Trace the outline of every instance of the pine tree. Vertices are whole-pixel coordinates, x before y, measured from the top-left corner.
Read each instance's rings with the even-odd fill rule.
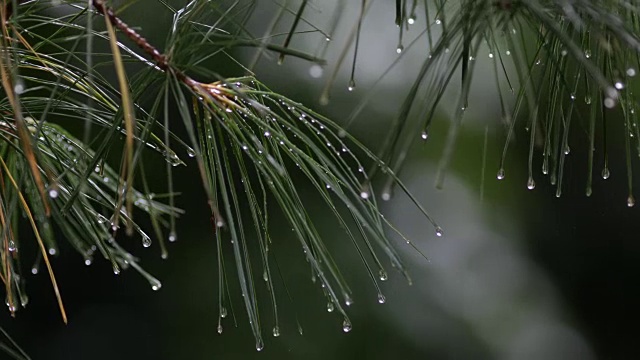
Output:
[[[527,189],[535,189],[534,159],[541,159],[542,173],[549,176],[559,198],[563,190],[564,170],[576,121],[584,123],[589,144],[585,193],[591,195],[597,143],[602,142],[602,178],[610,177],[606,135],[610,113],[622,114],[628,186],[627,206],[633,207],[632,153],[640,150],[633,82],[640,63],[640,27],[638,2],[563,0],[536,1],[438,0],[431,2],[397,0],[389,21],[397,24],[398,42],[395,47],[399,59],[418,41],[427,41],[429,50],[413,84],[407,86],[407,96],[379,148],[371,150],[346,131],[367,105],[367,97],[345,122],[334,121],[303,104],[271,90],[251,70],[261,60],[285,64],[293,58],[307,61],[318,75],[330,69],[320,102],[331,106],[330,95],[339,68],[350,68],[349,92],[356,89],[359,51],[362,47],[362,26],[374,1],[358,1],[358,15],[350,19],[341,18],[346,2],[334,6],[306,1],[268,4],[278,9],[261,37],[248,27],[264,5],[255,0],[235,1],[148,2],[173,19],[171,28],[163,29],[164,44],[145,39],[147,28],[138,29],[126,5],[99,0],[79,2],[4,0],[0,13],[2,35],[0,70],[3,91],[0,105],[0,184],[1,274],[11,315],[28,303],[25,270],[37,273],[42,265],[49,277],[63,322],[68,320],[51,259],[67,246],[80,253],[88,266],[99,258],[109,262],[115,274],[128,267],[138,271],[156,291],[162,286],[122,244],[137,237],[145,248],[157,243],[163,258],[169,256],[165,241],[177,241],[176,223],[184,213],[175,203],[180,189],[174,188],[174,167],[197,166],[217,249],[219,333],[231,299],[228,281],[238,292],[258,349],[263,349],[265,332],[279,336],[280,297],[273,282],[281,277],[276,254],[272,253],[274,230],[270,226],[270,211],[276,211],[287,220],[302,252],[332,311],[341,314],[345,333],[353,326],[346,309],[354,302],[349,284],[306,206],[308,188],[325,204],[336,225],[344,228],[344,238],[352,243],[382,303],[386,301],[378,282],[386,280],[391,266],[410,281],[410,275],[389,234],[396,235],[419,252],[418,247],[381,214],[374,179],[381,178],[380,199],[389,201],[396,188],[408,196],[440,237],[444,232],[399,177],[411,145],[428,139],[437,110],[447,106],[453,112],[436,178],[436,187],[443,186],[468,106],[478,58],[487,57],[493,66],[506,137],[496,179],[504,179],[507,150],[519,128],[527,129],[529,140]],[[211,62],[240,47],[250,47],[255,60],[239,64],[237,74],[220,74]],[[352,30],[336,63],[327,63],[322,57],[340,22],[351,24]],[[294,48],[294,39],[309,30],[321,39],[319,47]],[[317,26],[305,17],[314,5],[326,9],[327,25]],[[2,348],[14,358],[28,358],[10,339]],[[452,85],[460,88],[455,105],[441,104]],[[404,38],[409,29],[420,26],[421,35],[412,42]],[[154,159],[165,161],[161,176],[151,169]],[[274,35],[284,22],[289,29],[282,40]],[[583,119],[579,99],[588,105],[587,120]],[[257,301],[265,290],[271,303]],[[379,69],[383,76],[397,65],[396,61],[387,69]],[[271,313],[268,323],[262,314]]]

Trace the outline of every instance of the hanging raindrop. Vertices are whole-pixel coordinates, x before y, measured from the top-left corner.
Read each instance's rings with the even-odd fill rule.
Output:
[[[347,90],[350,92],[354,91],[356,87],[355,81],[352,77],[352,79],[350,79]]]
[[[157,291],[161,289],[162,285],[160,281],[156,280],[151,282],[151,287],[153,291]]]
[[[280,335],[280,331],[278,326],[274,326],[273,329],[273,336],[275,337],[279,337]]]
[[[332,312],[334,311],[334,305],[332,301],[329,301],[327,304],[327,312],[331,313]]]
[[[142,237],[142,243],[143,247],[147,248],[151,246],[151,239],[147,236],[146,235]]]
[[[352,329],[352,325],[350,321],[346,318],[345,318],[343,322],[343,331],[346,333],[350,332]]]
[[[443,236],[443,229],[439,226],[438,225],[435,229],[436,236],[441,237]]]
[[[610,172],[608,168],[606,166],[602,171],[602,177],[605,181],[606,180],[610,177]]]
[[[502,168],[501,167],[498,171],[497,175],[497,179],[499,180],[503,180],[505,177],[505,170]]]
[[[388,275],[386,271],[383,269],[382,268],[379,272],[379,279],[382,281],[386,281],[388,279]]]
[[[627,199],[627,206],[629,207],[633,207],[635,204],[635,199],[633,195],[631,194],[630,194]]]
[[[533,190],[534,189],[536,185],[534,179],[531,177],[530,176],[527,183],[527,187],[529,190]]]
[[[345,295],[345,302],[346,306],[351,306],[353,304],[353,300],[352,299],[349,295]]]
[[[379,295],[378,293],[378,303],[383,304],[386,302],[386,299],[384,295],[380,293]]]

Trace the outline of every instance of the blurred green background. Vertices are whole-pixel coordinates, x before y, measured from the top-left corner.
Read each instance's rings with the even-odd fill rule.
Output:
[[[415,142],[401,176],[411,191],[445,229],[441,239],[408,198],[399,192],[391,201],[382,203],[382,212],[430,258],[428,262],[396,236],[396,245],[409,265],[413,281],[412,287],[395,271],[381,286],[387,302],[381,305],[353,246],[320,203],[307,206],[354,291],[354,304],[348,308],[354,330],[344,334],[340,315],[327,312],[325,299],[288,227],[274,210],[270,216],[274,247],[292,302],[287,299],[282,283],[275,283],[280,295],[281,337],[271,337],[268,299],[264,290],[265,349],[258,353],[237,291],[234,295],[234,315],[223,319],[223,334],[218,335],[217,267],[215,246],[204,193],[193,184],[199,181],[195,161],[175,170],[176,187],[184,191],[177,203],[188,212],[179,222],[179,241],[170,245],[170,258],[161,261],[158,248],[143,249],[138,239],[122,240],[126,247],[142,258],[144,267],[164,282],[161,291],[153,292],[143,278],[130,270],[115,277],[108,262],[98,259],[88,268],[79,255],[64,247],[53,263],[70,320],[69,325],[62,325],[46,273],[28,277],[29,306],[12,319],[3,311],[1,324],[33,359],[353,359],[640,359],[638,303],[640,299],[636,277],[640,272],[639,209],[626,207],[623,141],[610,143],[611,178],[606,181],[595,175],[593,196],[585,198],[587,139],[577,124],[566,167],[564,190],[561,199],[540,171],[540,152],[534,160],[537,186],[533,191],[526,190],[528,135],[520,132],[511,146],[504,181],[494,179],[505,137],[489,57],[478,63],[471,102],[444,189],[436,190],[433,182],[455,100],[456,84],[447,96],[427,142]],[[405,53],[401,63],[372,90],[372,85],[396,57],[397,30],[393,22],[393,3],[376,3],[365,20],[356,74],[357,91],[347,92],[348,66],[341,68],[328,106],[322,107],[316,102],[328,73],[332,70],[360,6],[355,2],[347,6],[326,54],[328,62],[319,79],[310,75],[311,63],[288,57],[283,67],[276,65],[275,55],[265,56],[256,69],[257,77],[269,86],[341,123],[369,91],[375,91],[370,102],[350,131],[374,149],[385,134],[425,56],[426,39]],[[123,16],[141,29],[150,41],[162,44],[172,16],[157,6],[158,15],[150,13],[148,0],[134,4]],[[247,28],[259,37],[274,11],[274,2],[263,2]],[[314,32],[294,37],[292,47],[314,53],[325,38]],[[331,19],[327,10],[338,5],[329,0],[308,12],[308,21],[320,27]],[[243,75],[240,69],[229,59],[212,63],[222,75]],[[486,128],[488,146],[482,200],[481,195],[482,151]],[[240,49],[230,54],[245,64],[251,59],[255,49]],[[423,18],[407,34],[406,43],[420,34]],[[288,29],[292,16],[283,20],[282,33]],[[303,336],[298,333],[296,317],[303,328]]]

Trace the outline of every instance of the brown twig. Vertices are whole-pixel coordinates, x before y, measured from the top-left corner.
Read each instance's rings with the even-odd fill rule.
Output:
[[[140,48],[152,58],[156,63],[159,68],[165,71],[169,71],[175,75],[179,80],[188,86],[195,89],[198,87],[199,83],[188,76],[178,69],[171,66],[167,60],[167,56],[162,53],[144,38],[119,18],[111,8],[105,4],[104,0],[93,0],[92,3],[97,11],[108,16],[112,24],[121,31]]]

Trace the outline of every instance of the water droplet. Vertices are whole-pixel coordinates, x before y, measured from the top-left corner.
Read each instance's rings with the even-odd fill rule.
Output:
[[[162,285],[160,281],[157,280],[149,282],[151,283],[151,287],[153,291],[157,291],[161,289]]]
[[[500,168],[497,174],[497,179],[499,180],[503,180],[505,177],[505,170],[502,168]]]
[[[407,23],[410,25],[413,25],[415,22],[415,18],[413,15],[411,16],[407,19]]]
[[[570,153],[570,147],[568,146],[566,146],[564,150],[564,154],[567,155],[571,154]]]
[[[218,334],[222,334],[223,330],[223,328],[221,324],[218,324],[217,330]]]
[[[278,326],[274,326],[273,329],[273,336],[275,337],[279,337],[280,335],[280,331]]]
[[[576,99],[576,95],[573,93],[571,94],[570,95],[570,100],[573,101]]]
[[[386,302],[386,299],[384,295],[382,294],[378,294],[378,303],[383,304]]]
[[[218,220],[216,221],[216,225],[219,229],[220,228],[224,227],[225,223],[224,225],[224,221],[220,220]]]
[[[585,97],[585,102],[587,105],[591,104],[592,100],[590,96],[588,95],[586,96]]]
[[[608,108],[612,108],[614,107],[616,103],[614,99],[609,97],[606,97],[604,101],[604,106]]]
[[[332,312],[334,311],[334,306],[333,302],[329,301],[327,304],[327,312],[331,313]]]
[[[259,338],[256,342],[256,350],[259,352],[263,350],[264,349],[264,345],[262,340],[260,339]]]
[[[610,176],[610,172],[608,168],[606,166],[602,171],[602,178],[605,180],[609,178]]]
[[[220,317],[222,318],[226,318],[227,314],[227,310],[226,307],[221,307],[220,310]]]
[[[39,271],[37,267],[32,267],[31,272],[34,275],[38,274],[38,270]]]
[[[631,194],[630,194],[627,199],[627,206],[629,207],[633,207],[635,204],[635,199],[633,195]]]
[[[361,198],[366,200],[367,199],[369,198],[370,194],[366,191],[362,191],[360,194]]]
[[[584,54],[587,59],[589,59],[591,56],[591,51],[588,49],[584,51]]]
[[[327,42],[331,41],[331,39],[328,35],[325,39]]]
[[[379,279],[382,281],[386,281],[388,279],[388,275],[386,271],[384,269],[380,269],[379,274]]]
[[[188,148],[187,151],[187,155],[192,158],[195,157],[196,153],[195,152],[192,148]]]
[[[12,252],[16,251],[17,248],[15,243],[14,240],[10,240],[8,244],[8,249],[11,253]]]
[[[271,135],[272,134],[268,131],[265,131],[264,134],[265,137],[270,137]]]
[[[177,154],[173,153],[173,152],[168,155],[167,160],[173,167],[177,166],[183,163],[177,155]]]
[[[636,70],[633,68],[628,68],[626,72],[626,74],[630,77],[634,77],[636,74]]]
[[[427,140],[428,138],[428,133],[425,131],[424,130],[421,134],[421,138],[424,140]]]
[[[172,231],[169,233],[168,240],[171,242],[175,242],[177,240],[177,236],[176,232]]]
[[[352,325],[350,321],[346,318],[345,318],[343,322],[343,331],[346,333],[350,332],[352,329]]]
[[[489,58],[493,58],[494,57],[493,53],[489,53],[488,56]]]
[[[585,192],[585,194],[588,198],[589,197],[592,195],[592,188],[590,187],[588,187]]]
[[[396,52],[397,54],[401,54],[404,49],[403,45],[398,45],[397,49],[396,47]]]
[[[382,192],[381,197],[383,201],[389,201],[391,199],[391,195],[390,192],[389,192],[385,190],[385,191]]]
[[[48,251],[49,254],[53,256],[54,254],[55,256],[57,252],[55,248],[49,248]]]
[[[440,19],[435,19],[435,24],[440,25],[442,23]]]
[[[353,300],[352,299],[349,295],[345,295],[345,302],[346,306],[351,306],[353,304]]]
[[[90,258],[86,258],[84,262],[86,266],[90,266],[92,263],[92,259]]]
[[[561,56],[566,56],[568,54],[567,50],[563,49],[562,51],[561,49]]]
[[[22,80],[20,79],[18,79],[15,84],[14,89],[15,93],[19,95],[23,93],[25,90],[25,86]]]
[[[624,84],[623,83],[618,81],[614,85],[617,90],[622,90],[624,88]]]
[[[51,189],[50,188],[49,193],[50,198],[54,199],[58,197],[59,193],[57,189]]]
[[[266,268],[263,272],[263,280],[266,282],[268,282],[269,279],[268,274],[266,270]]]
[[[352,78],[349,82],[347,89],[350,93],[351,92],[354,90],[355,90],[356,86],[355,82]]]
[[[144,235],[143,235],[142,239],[142,243],[143,247],[147,248],[151,246],[151,240],[148,236]]]
[[[527,183],[527,187],[529,190],[533,190],[534,189],[536,185],[534,179],[531,177],[530,176]]]
[[[505,54],[508,56],[512,55],[511,54],[510,50],[506,50]]]
[[[441,237],[443,236],[443,229],[439,226],[438,225],[435,229],[436,236]]]
[[[309,69],[309,73],[312,78],[318,78],[322,77],[323,73],[323,69],[320,65],[316,64],[313,64]]]

